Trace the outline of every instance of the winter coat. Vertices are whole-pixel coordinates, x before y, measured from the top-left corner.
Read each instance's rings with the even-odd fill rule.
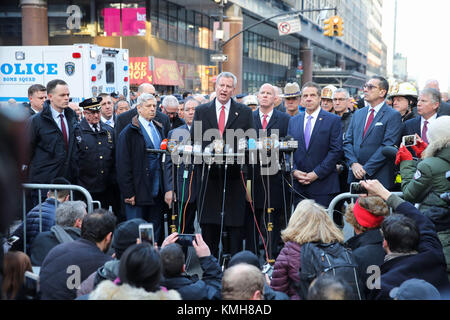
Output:
[[[74,283],[76,276],[81,284],[92,272],[96,271],[99,267],[104,265],[107,261],[111,260],[111,257],[102,252],[95,243],[82,238],[73,242],[69,242],[61,244],[53,248],[48,254],[44,260],[40,272],[40,279],[42,298],[44,300],[71,300],[76,298],[76,286],[68,286],[68,283]],[[77,265],[77,268],[72,267]]]
[[[406,280],[414,278],[422,279],[430,283],[438,289],[442,296],[450,297],[450,285],[446,270],[446,264],[441,244],[434,227],[433,223],[410,203],[404,201],[397,196],[391,195],[387,201],[388,205],[394,209],[396,213],[401,214],[412,219],[417,226],[420,236],[420,241],[417,250],[419,252],[393,258],[383,263],[380,269],[381,273],[380,286],[371,290],[368,299],[373,300],[383,300],[390,299],[389,294],[391,289],[399,286]]]
[[[219,300],[221,297],[221,292],[222,270],[215,257],[211,255],[199,259],[203,273],[201,281],[197,276],[191,276],[184,274],[174,277],[164,278],[161,284],[167,288],[177,290],[181,296],[183,300]]]
[[[30,250],[31,257],[30,255],[31,262],[33,266],[41,266],[45,258],[52,248],[60,244],[69,241],[64,241],[60,238],[58,233],[61,232],[61,228],[73,241],[80,238],[81,229],[73,227],[60,228],[55,228],[58,226],[53,226],[49,231],[43,232],[38,235],[32,243]]]
[[[77,149],[75,143],[74,127],[77,125],[77,117],[74,111],[68,107],[64,109],[64,113],[68,126],[67,130],[68,138],[68,143],[67,150],[63,135],[61,130],[53,119],[52,115],[50,102],[48,100],[44,102],[42,111],[30,118],[29,122],[30,142],[30,151],[29,178],[29,183],[50,183],[55,177],[64,177],[73,184],[76,180],[78,168],[77,163]]]
[[[448,204],[439,196],[450,190],[450,182],[445,178],[446,172],[450,170],[450,146],[447,142],[447,146],[438,143],[436,144],[430,144],[424,152],[427,156],[417,164],[414,160],[401,161],[400,166],[400,171],[402,178],[402,190],[405,200],[415,203],[420,203],[419,210],[427,216],[435,224],[437,232],[450,230],[450,212]]]
[[[181,296],[177,291],[173,290],[168,290],[162,289],[158,291],[154,292],[148,292],[142,288],[133,287],[127,284],[117,285],[113,282],[109,280],[105,280],[99,284],[95,290],[89,295],[89,300],[181,300]]]
[[[300,300],[294,285],[300,281],[299,273],[300,267],[300,251],[301,245],[294,242],[288,241],[284,246],[277,258],[274,265],[274,269],[272,274],[271,287],[274,290],[286,293],[290,298],[292,300]]]
[[[347,240],[346,245],[348,247],[352,250],[352,254],[358,266],[358,272],[362,283],[365,284],[367,279],[372,273],[367,270],[369,266],[374,265],[380,266],[384,262],[385,252],[382,245],[383,239],[380,229],[370,229]],[[367,286],[363,287],[367,290]]]
[[[150,191],[153,185],[150,176],[155,174],[150,169],[150,163],[147,156],[145,139],[141,131],[141,126],[136,115],[130,124],[125,127],[119,136],[117,147],[117,177],[119,185],[123,198],[129,198],[135,196],[136,206],[154,205],[155,203]],[[153,122],[161,137],[161,141],[165,138],[164,134],[164,130],[161,124],[153,119]],[[152,160],[152,165],[157,166],[161,166],[161,162],[160,157],[155,156]],[[163,187],[163,180],[161,174],[159,184],[160,190],[169,190],[167,186]],[[155,146],[154,149],[160,149],[160,146]]]
[[[42,232],[49,231],[51,227],[55,225],[55,210],[56,212],[55,202],[56,200],[53,198],[47,198],[45,202],[33,208],[26,216],[26,233],[27,253],[31,252],[30,251],[31,245],[36,237]],[[23,237],[24,239],[23,230],[23,222],[16,229],[13,233],[13,235],[17,236],[21,239],[14,243],[13,249],[18,250],[23,250]],[[40,228],[40,215],[42,215],[42,231]],[[56,203],[59,205],[59,201]]]
[[[120,260],[115,259],[107,262],[96,271],[91,274],[88,278],[81,283],[80,287],[77,291],[77,297],[84,296],[82,295],[90,294],[96,287],[99,283],[105,280],[109,280],[114,281],[119,276],[119,272]]]
[[[113,129],[109,126],[99,122],[100,132],[94,132],[85,118],[79,123],[75,128],[76,143],[78,151],[79,163],[78,184],[84,187],[91,193],[97,193],[104,192],[111,183],[115,182],[115,145]]]

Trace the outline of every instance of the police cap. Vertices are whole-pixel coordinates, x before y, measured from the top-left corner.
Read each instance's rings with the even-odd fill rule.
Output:
[[[94,97],[92,98],[83,100],[80,104],[79,102],[79,107],[83,108],[84,110],[95,111],[99,111],[101,108],[100,104],[102,100],[102,97]]]

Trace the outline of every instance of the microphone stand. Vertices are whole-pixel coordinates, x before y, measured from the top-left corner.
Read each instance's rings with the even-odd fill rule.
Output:
[[[220,262],[222,257],[223,249],[223,236],[224,216],[224,209],[225,203],[226,189],[227,173],[228,161],[227,156],[225,156],[224,175],[223,194],[221,212],[221,218],[220,235],[219,246],[218,261]]]

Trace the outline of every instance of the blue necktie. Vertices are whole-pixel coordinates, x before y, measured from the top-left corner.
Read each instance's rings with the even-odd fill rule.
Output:
[[[308,117],[307,125],[306,123],[304,134],[305,142],[306,149],[308,149],[311,136],[311,121],[312,117],[310,114]]]
[[[156,149],[159,149],[161,144],[161,140],[159,134],[157,130],[153,124],[152,122],[149,122],[150,129],[151,135],[151,139],[154,145],[155,150]]]

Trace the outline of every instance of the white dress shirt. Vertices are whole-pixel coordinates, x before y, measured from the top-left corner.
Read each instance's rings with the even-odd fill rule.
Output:
[[[152,132],[150,128],[150,122],[152,126],[154,126],[154,124],[145,119],[145,118],[139,115],[138,119],[141,124],[147,133],[151,140],[153,144],[156,149],[159,149],[160,145],[156,145],[154,140]],[[156,127],[155,130],[157,131]]]
[[[107,119],[102,116],[101,115],[101,120],[102,122],[107,124],[112,127],[114,127],[114,118],[113,116],[109,119],[109,123],[107,123],[108,119]]]
[[[318,107],[311,115],[312,117],[311,122],[311,134],[312,134],[316,121],[321,110],[321,107]],[[303,127],[304,131],[305,131],[306,126],[308,119],[308,118],[310,115],[305,110],[304,122],[304,126]]]
[[[63,118],[65,125],[66,130],[67,132],[68,137],[69,135],[69,128],[67,120],[64,114],[64,112],[60,113],[57,111],[52,107],[50,107],[50,108],[52,115],[53,118],[59,129],[62,131],[61,121],[60,114],[63,114]]]
[[[220,115],[222,109],[222,105],[216,98],[215,101],[216,109],[217,123],[219,123]],[[231,99],[224,105],[225,107],[225,126],[226,124],[228,119],[231,103]]]
[[[383,102],[374,107],[374,113],[373,117],[375,118],[377,114],[380,110],[384,104],[385,102],[384,100]],[[372,107],[369,104],[369,109],[368,113],[366,117],[366,122],[365,120],[364,129],[366,125],[369,117],[371,113],[371,111],[370,113]]]
[[[420,136],[423,130],[425,120],[426,121],[428,121],[427,128],[429,128],[430,123],[437,119],[437,113],[436,113],[428,119],[426,120],[421,116],[420,132]]]
[[[268,122],[269,124],[271,118],[273,114],[273,108],[269,113],[265,114],[259,109],[259,117],[260,115],[261,124],[263,124],[264,116],[265,115],[267,115],[266,120],[268,125]]]

